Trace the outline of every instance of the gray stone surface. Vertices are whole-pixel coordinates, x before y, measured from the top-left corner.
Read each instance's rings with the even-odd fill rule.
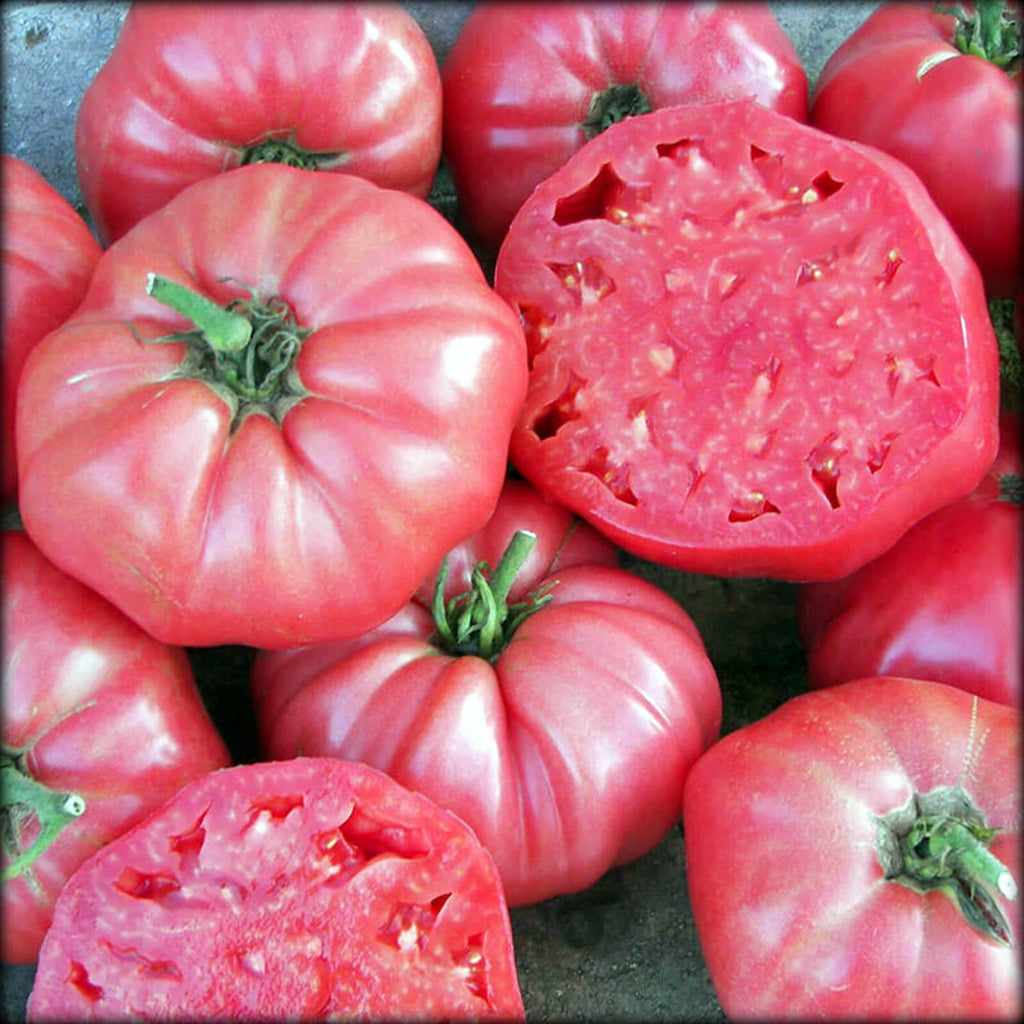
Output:
[[[512,911],[521,985],[530,1021],[722,1020],[723,1015],[706,970],[688,906],[683,833],[677,828],[649,855],[609,875],[585,892]],[[29,162],[76,205],[81,203],[74,167],[72,140],[77,107],[86,86],[110,52],[127,7],[125,2],[3,4],[3,149]],[[725,708],[724,728],[727,732],[759,717],[804,687],[804,662],[795,629],[792,586],[763,580],[724,580],[677,573],[623,556],[626,564],[670,592],[691,613],[702,633],[722,683]],[[799,51],[812,81],[835,46],[877,5],[873,2],[787,2],[769,4]],[[196,677],[218,678],[218,702],[211,712],[228,736],[237,759],[252,758],[238,723],[247,721],[246,659],[235,650],[196,653]],[[472,4],[453,2],[405,4],[419,19],[442,61]],[[4,1020],[22,1020],[33,969],[3,966]],[[441,174],[433,198],[440,205],[452,202],[450,186]]]

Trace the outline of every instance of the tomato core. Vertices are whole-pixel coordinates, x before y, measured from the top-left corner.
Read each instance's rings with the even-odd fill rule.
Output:
[[[587,115],[581,125],[588,140],[598,135],[613,124],[632,116],[651,112],[653,108],[650,102],[638,85],[631,84],[613,84],[606,89],[593,95]]]
[[[240,151],[240,165],[263,163],[278,163],[307,170],[331,169],[347,161],[351,155],[344,151],[332,151],[316,152],[307,150],[301,147],[290,137],[278,137],[268,136]]]
[[[939,787],[925,794],[915,794],[907,804],[878,819],[876,851],[886,879],[900,883],[920,892],[941,888],[955,899],[967,923],[998,943],[1009,946],[1013,944],[1008,923],[990,890],[995,890],[1008,899],[1016,899],[1018,888],[1011,871],[988,850],[999,830],[988,826],[982,813],[960,785],[953,787]]]
[[[536,534],[519,529],[514,535],[492,573],[486,562],[478,562],[472,572],[470,589],[444,602],[444,589],[448,568],[446,556],[435,584],[432,606],[435,629],[431,642],[446,653],[457,656],[474,655],[493,662],[507,645],[522,622],[550,601],[551,596],[543,587],[531,593],[522,601],[509,605],[506,600],[518,571],[536,542]]]
[[[186,287],[152,273],[147,281],[147,292],[163,304],[185,316],[195,325],[195,329],[154,339],[153,343],[171,341],[185,343],[186,356],[178,375],[205,381],[231,400],[235,408],[235,426],[241,413],[258,409],[280,422],[288,409],[305,393],[291,372],[308,329],[300,327],[290,306],[276,295],[262,301],[255,290],[247,288],[250,297],[233,299],[224,308]]]

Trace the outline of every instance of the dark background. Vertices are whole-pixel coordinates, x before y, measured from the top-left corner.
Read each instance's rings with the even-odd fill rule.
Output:
[[[701,954],[688,902],[683,832],[677,827],[648,856],[610,873],[585,892],[511,910],[520,983],[529,1020],[634,1021],[724,1019]],[[29,162],[75,205],[81,208],[72,147],[74,121],[83,92],[112,49],[128,4],[121,2],[25,4],[3,3],[3,150]],[[805,687],[805,658],[796,633],[793,585],[761,579],[724,579],[673,572],[622,554],[623,564],[665,589],[691,614],[702,634],[723,687],[725,733],[757,719]],[[239,647],[191,651],[197,682],[237,761],[257,760],[248,689],[249,652]],[[790,2],[768,3],[798,50],[812,83],[831,51],[878,5],[874,2]],[[420,22],[442,62],[472,3],[405,3]],[[4,1021],[23,1021],[33,968],[2,966]],[[453,219],[457,203],[443,165],[430,200]]]

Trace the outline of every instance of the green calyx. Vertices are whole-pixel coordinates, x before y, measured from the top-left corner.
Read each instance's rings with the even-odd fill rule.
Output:
[[[999,479],[999,500],[1018,506],[1024,505],[1024,478],[1015,474],[1007,473],[1001,475]]]
[[[653,108],[643,91],[635,84],[613,84],[606,89],[593,95],[586,119],[581,123],[588,141],[612,125],[629,117],[651,112]]]
[[[2,782],[2,795],[0,799],[0,833],[2,837],[4,858],[2,880],[6,882],[25,874],[32,880],[30,869],[35,862],[52,844],[68,824],[82,815],[86,808],[85,800],[77,793],[53,790],[34,778],[27,769],[24,748],[13,748],[0,743],[0,778]],[[26,846],[24,833],[29,823],[35,823],[35,837]]]
[[[306,394],[291,372],[302,344],[309,331],[298,326],[293,311],[282,299],[275,297],[263,300],[250,288],[248,298],[237,298],[222,307],[187,287],[156,274],[149,274],[146,289],[153,298],[184,316],[194,325],[194,329],[150,339],[150,343],[180,342],[186,345],[187,356],[177,375],[205,381],[224,395],[234,406],[236,424],[242,412],[258,408],[280,421],[287,409]]]
[[[543,589],[530,594],[522,601],[508,604],[508,595],[518,571],[535,544],[536,536],[528,531],[517,531],[492,573],[486,562],[478,562],[472,572],[470,589],[446,601],[443,595],[448,570],[447,557],[443,562],[434,589],[432,607],[435,629],[431,642],[450,655],[476,655],[492,663],[509,642],[517,629],[524,621],[551,600],[551,594]]]
[[[1017,412],[1024,412],[1024,360],[1017,342],[1016,331],[1016,304],[1015,299],[990,299],[988,303],[989,316],[997,341],[999,353],[1000,385],[1000,406],[1002,411]]]
[[[1015,945],[1007,922],[994,894],[1010,900],[1016,899],[1019,890],[1011,871],[989,850],[999,830],[988,826],[979,810],[964,790],[958,786],[938,788],[926,794],[916,794],[908,804],[877,820],[876,850],[886,878],[922,892],[940,888],[954,898],[966,922],[987,937],[1003,946]]]
[[[276,163],[308,170],[317,170],[330,169],[338,166],[349,160],[349,154],[344,151],[335,151],[313,152],[300,147],[291,137],[268,136],[241,150],[240,165],[263,163]]]
[[[957,21],[953,42],[961,53],[980,57],[1013,74],[1019,69],[1021,58],[1021,28],[1019,15],[1002,0],[975,0],[972,11],[968,11],[961,5],[951,8],[936,5],[939,12],[953,16]]]

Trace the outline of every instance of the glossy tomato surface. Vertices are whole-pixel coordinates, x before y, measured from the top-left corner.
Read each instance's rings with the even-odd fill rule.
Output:
[[[469,824],[496,861],[510,906],[587,888],[611,867],[629,862],[650,850],[678,820],[683,781],[693,761],[719,734],[722,701],[717,678],[693,621],[674,600],[655,586],[613,565],[614,550],[588,527],[521,484],[507,485],[491,526],[448,558],[465,587],[471,557],[484,557],[495,570],[510,527],[536,532],[539,559],[530,554],[509,598],[514,604],[528,593],[550,595],[492,657],[444,646],[422,594],[434,592],[432,578],[400,614],[376,630],[349,642],[258,654],[253,670],[253,694],[264,748],[269,758],[322,754],[369,763],[456,813]]]
[[[108,1020],[129,1010],[136,1019],[231,1020],[423,1020],[523,1019],[507,911],[493,863],[464,823],[370,767],[328,759],[303,758],[294,761],[238,766],[199,778],[77,872],[62,893],[42,953],[28,1008],[28,1020]]]
[[[30,165],[6,152],[0,159],[2,179],[2,229],[0,235],[3,300],[0,315],[2,335],[2,369],[0,390],[0,498],[5,504],[17,497],[16,450],[14,436],[17,386],[27,354],[48,333],[69,317],[83,297],[101,251],[99,244],[75,209]]]
[[[22,531],[5,531],[2,536],[3,794],[4,865],[2,950],[4,963],[34,962],[62,885],[80,864],[155,808],[191,779],[229,763],[228,753],[203,704],[184,651],[158,643],[107,602],[48,563]],[[51,824],[56,830],[48,845],[35,843]],[[60,813],[71,796],[73,812]]]
[[[444,150],[458,193],[460,214],[472,238],[496,252],[515,213],[534,187],[554,172],[591,137],[621,118],[664,106],[750,97],[802,122],[807,116],[807,79],[797,53],[766,3],[480,3],[473,7],[442,66]]]
[[[229,643],[284,647],[362,633],[398,610],[447,551],[486,522],[504,482],[509,431],[524,394],[526,371],[522,330],[513,314],[488,286],[469,248],[436,211],[420,199],[355,178],[266,164],[240,168],[196,183],[105,252],[79,313],[37,348],[25,369],[18,421],[22,520],[51,560],[99,591],[161,640],[195,646]],[[146,293],[149,273],[198,292],[216,307],[245,302],[253,337],[239,351],[220,351],[194,328],[188,341],[163,340],[190,329],[187,320]]]
[[[1016,58],[1004,69],[983,51],[986,43],[980,28],[970,35],[979,52],[964,52],[956,41],[963,10],[973,15],[974,6],[902,1],[883,3],[828,59],[814,87],[810,122],[829,132],[877,147],[897,157],[919,175],[981,269],[987,287],[993,295],[1014,297],[1021,275],[1022,80],[1020,76],[1020,10],[1018,4],[1005,5],[1007,18],[1017,20]]]
[[[1018,1020],[1021,1012],[1020,903],[1011,897],[1020,879],[1020,710],[984,700],[942,683],[874,676],[793,698],[765,718],[725,737],[696,763],[687,782],[683,808],[688,883],[698,935],[724,1013],[732,1019]],[[1003,889],[986,882],[970,890],[968,861],[941,855],[942,829],[998,830],[982,847]],[[917,856],[936,874],[934,888],[911,884],[896,868],[892,840],[897,833],[909,838],[907,861]],[[918,810],[945,819],[925,821],[916,846]],[[982,926],[967,917],[953,884]],[[984,924],[999,917],[1001,926],[989,931]]]
[[[399,4],[143,3],[130,6],[114,49],[85,92],[76,121],[74,145],[80,188],[101,239],[108,244],[193,182],[246,163],[274,161],[312,169],[349,173],[426,198],[440,158],[442,101],[438,66],[428,39],[412,15]]]
[[[529,391],[511,438],[511,461],[535,486],[574,510],[632,554],[685,571],[802,580],[839,578],[882,553],[916,520],[973,489],[993,459],[998,445],[999,353],[977,269],[917,178],[890,156],[831,136],[748,101],[669,108],[621,121],[594,139],[534,191],[516,216],[498,256],[494,288],[518,311],[526,332],[530,363]]]
[[[856,572],[840,580],[807,584],[797,594],[798,621],[808,654],[808,682],[813,687],[823,687],[866,675],[903,675],[945,682],[994,701],[1020,706],[1022,679],[1022,508],[1023,496],[1020,415],[1005,413],[1001,421],[1001,445],[996,461],[972,493],[934,512],[911,528],[891,549]]]

